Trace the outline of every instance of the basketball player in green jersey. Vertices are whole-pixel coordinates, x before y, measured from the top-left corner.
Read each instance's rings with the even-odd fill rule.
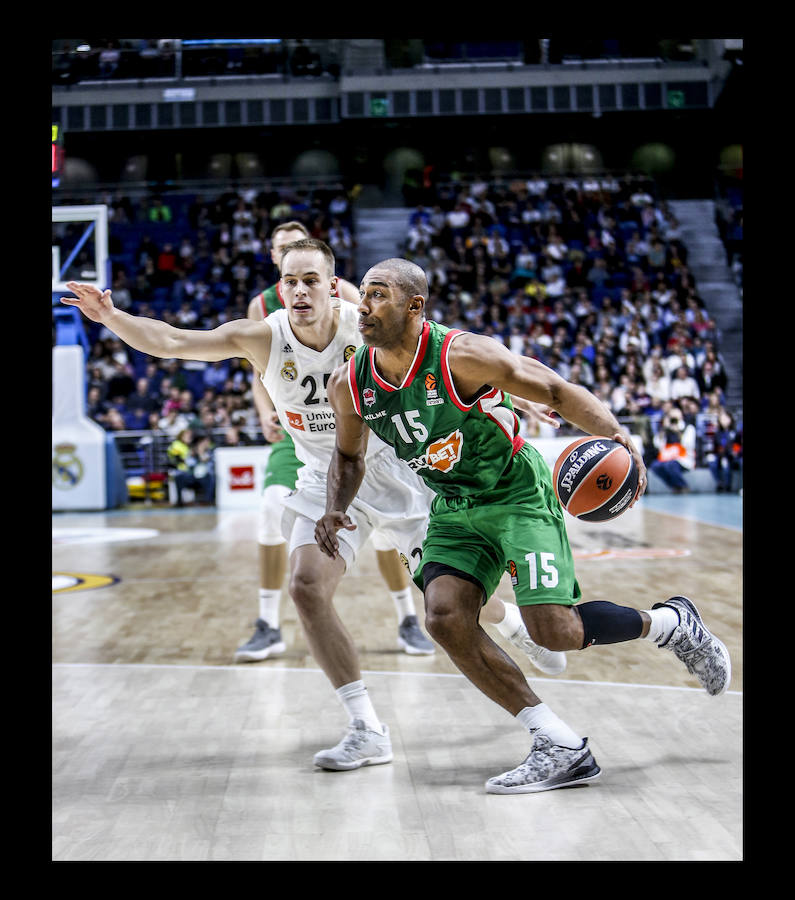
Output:
[[[443,647],[456,665],[480,690],[514,716],[534,737],[529,755],[518,767],[486,781],[488,793],[529,793],[590,781],[601,773],[584,738],[560,719],[531,689],[519,669],[478,624],[479,609],[507,570],[531,640],[552,650],[565,651],[644,638],[672,650],[711,695],[723,694],[730,683],[731,665],[725,646],[707,630],[691,600],[676,596],[643,612],[600,600],[582,604],[561,507],[555,496],[549,469],[540,454],[520,437],[510,394],[553,411],[588,434],[610,436],[631,451],[641,477],[633,505],[646,488],[646,470],[641,457],[608,408],[586,389],[568,382],[538,361],[515,354],[490,337],[449,329],[423,317],[428,288],[424,271],[407,260],[389,259],[371,268],[362,280],[359,326],[364,342],[346,365],[336,370],[327,389],[337,419],[336,446],[329,469],[326,513],[316,524],[317,543],[332,559],[338,551],[337,530],[354,527],[345,513],[361,482],[368,428],[387,444],[436,492],[415,581],[424,590],[427,632]]]
[[[283,653],[286,649],[279,626],[282,589],[288,565],[286,543],[280,528],[282,499],[295,488],[298,470],[301,464],[296,456],[292,438],[281,428],[272,401],[258,376],[252,380],[252,395],[265,438],[271,446],[266,467],[258,514],[257,539],[259,550],[259,592],[258,615],[253,636],[235,652],[235,662],[256,662]],[[372,537],[378,568],[394,603],[398,619],[398,646],[410,655],[429,655],[435,652],[434,645],[423,633],[419,625],[409,582],[398,553],[390,547],[375,533]],[[260,322],[273,312],[285,308],[280,281],[251,298],[248,309],[248,318]],[[271,260],[278,270],[284,247],[291,242],[308,236],[309,232],[301,221],[293,220],[278,225],[271,234]],[[358,288],[343,279],[337,279],[336,295],[351,302],[358,303]]]

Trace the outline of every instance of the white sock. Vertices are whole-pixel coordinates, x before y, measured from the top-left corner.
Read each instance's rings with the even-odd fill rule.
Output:
[[[504,619],[500,622],[493,625],[505,638],[511,638],[524,624],[519,607],[512,603],[504,603],[505,615]]]
[[[259,617],[268,623],[270,627],[275,629],[279,627],[281,590],[272,590],[261,588],[259,590]]]
[[[408,586],[403,589],[398,591],[391,591],[390,594],[394,603],[398,619],[398,624],[402,623],[406,616],[412,615],[416,615],[414,600],[412,595],[411,588]]]
[[[368,729],[375,731],[380,734],[384,733],[383,727],[375,711],[363,681],[358,679],[357,681],[344,685],[336,689],[336,693],[349,716],[351,722],[355,719],[362,719]]]
[[[651,622],[648,634],[645,639],[658,644],[668,639],[680,621],[677,611],[670,607],[663,607],[644,611],[651,617]]]
[[[551,739],[553,744],[573,749],[580,748],[584,739],[578,735],[545,704],[541,703],[533,707],[526,707],[519,712],[516,717],[527,730],[531,732],[540,731]]]

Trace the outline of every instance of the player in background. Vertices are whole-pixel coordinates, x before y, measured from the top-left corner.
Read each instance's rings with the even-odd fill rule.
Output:
[[[296,456],[293,442],[281,426],[269,395],[257,373],[252,380],[253,399],[266,441],[271,445],[259,505],[257,532],[259,575],[258,615],[253,636],[235,652],[235,662],[255,662],[286,652],[280,626],[282,590],[288,566],[286,543],[281,531],[281,511],[283,499],[295,488],[300,463]],[[410,655],[429,655],[435,652],[434,644],[424,635],[419,625],[409,578],[397,552],[376,532],[371,537],[379,570],[394,604],[398,621],[398,646]],[[271,259],[278,271],[283,250],[288,243],[310,236],[307,228],[298,220],[278,224],[271,234]],[[281,283],[277,282],[256,295],[249,301],[248,318],[258,322],[284,307],[281,291]],[[336,283],[336,296],[358,304],[358,288],[339,277]]]
[[[480,609],[506,570],[511,572],[516,598],[531,639],[552,650],[564,651],[644,638],[673,651],[711,696],[726,692],[732,668],[725,646],[709,632],[691,601],[678,595],[642,611],[601,600],[582,604],[562,509],[554,493],[550,470],[539,453],[521,438],[510,396],[545,405],[588,434],[610,436],[631,451],[641,477],[633,505],[645,490],[646,471],[642,458],[609,409],[590,392],[567,381],[538,361],[515,354],[489,337],[448,328],[423,317],[428,288],[424,270],[406,260],[390,258],[369,269],[362,280],[359,325],[364,343],[328,383],[328,396],[337,417],[336,445],[328,475],[327,510],[316,526],[317,543],[333,560],[339,552],[339,535],[356,526],[345,512],[358,490],[364,468],[364,448],[374,435],[390,445],[435,493],[421,560],[412,577],[425,594],[426,628],[470,681],[518,720],[534,737],[529,755],[518,767],[486,781],[487,793],[524,793],[548,790],[595,779],[601,773],[584,737],[558,717],[532,690],[518,667],[489,637],[478,622]]]

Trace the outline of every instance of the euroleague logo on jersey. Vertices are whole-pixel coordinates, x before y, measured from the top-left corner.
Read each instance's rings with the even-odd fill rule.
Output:
[[[425,375],[424,383],[426,391],[426,405],[431,406],[442,404],[444,400],[438,396],[437,385],[437,380],[434,374],[430,372]]]
[[[444,439],[430,443],[423,455],[407,461],[410,468],[414,471],[426,468],[432,469],[444,473],[449,472],[461,458],[463,446],[463,436],[459,429],[444,438]]]

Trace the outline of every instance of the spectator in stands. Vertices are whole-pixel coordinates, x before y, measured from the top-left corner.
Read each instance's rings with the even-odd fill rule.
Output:
[[[622,354],[626,354],[633,350],[639,352],[644,359],[648,353],[649,348],[648,337],[643,327],[639,316],[634,315],[622,330],[619,336],[619,348]]]
[[[108,41],[103,49],[100,51],[98,59],[98,73],[101,78],[107,78],[111,77],[117,73],[121,59],[121,52],[117,42],[113,41]]]
[[[594,258],[586,276],[587,283],[591,289],[595,288],[602,289],[606,287],[610,277],[606,260],[601,256]]]
[[[670,378],[661,362],[657,361],[652,364],[650,375],[646,380],[646,386],[650,397],[662,402],[671,400],[671,389]]]
[[[162,409],[160,417],[157,422],[157,429],[163,431],[173,438],[176,438],[180,433],[189,428],[190,422],[190,418],[181,411],[179,401],[171,399],[165,402]]]
[[[152,198],[151,206],[148,211],[147,217],[150,222],[157,223],[171,223],[173,216],[171,207],[165,202],[161,196],[157,195]]]
[[[355,245],[353,237],[349,229],[340,220],[334,218],[328,233],[328,244],[332,248],[340,270],[337,274],[349,281],[354,277],[354,251]]]
[[[434,236],[428,216],[419,215],[419,211],[425,212],[423,207],[419,207],[412,215],[410,221],[410,225],[406,237],[406,248],[410,254],[415,252],[419,244],[430,245]],[[340,222],[341,220],[335,218],[334,222]]]
[[[223,446],[229,447],[242,446],[251,446],[253,442],[242,428],[236,425],[230,425],[225,430],[223,437]]]
[[[160,406],[157,394],[151,382],[149,377],[143,376],[137,379],[135,383],[135,390],[128,397],[128,406],[138,408],[143,410],[148,414],[152,412],[159,411]]]
[[[339,191],[329,200],[327,211],[330,217],[338,219],[344,224],[350,226],[351,222],[351,216],[350,203],[348,198],[344,191]]]
[[[698,383],[686,366],[680,365],[675,371],[671,381],[671,399],[677,401],[681,398],[691,398],[700,399],[701,393]]]
[[[661,422],[661,427],[655,438],[655,445],[657,449],[657,457],[649,468],[676,494],[688,492],[689,488],[685,477],[695,466],[696,433],[694,425],[685,423],[684,416],[679,408],[671,402]]]
[[[697,370],[695,376],[699,390],[699,396],[704,396],[716,390],[722,393],[726,385],[726,380],[722,373],[717,367],[717,361],[708,357]]]
[[[182,428],[166,450],[170,471],[173,478],[177,497],[176,506],[180,507],[184,506],[184,492],[186,488],[200,492],[206,502],[210,502],[214,498],[215,484],[215,476],[212,452],[212,442],[208,435],[204,434],[195,435],[191,428]]]
[[[742,457],[742,436],[738,431],[734,417],[729,411],[722,409],[719,414],[718,421],[718,427],[714,438],[713,453],[708,465],[716,484],[716,491],[721,492],[730,492],[732,488],[733,473],[740,469]]]
[[[190,300],[186,299],[181,302],[180,306],[175,315],[176,319],[175,323],[178,327],[187,328],[194,328],[199,317],[195,309],[194,309]]]
[[[93,384],[88,387],[86,399],[86,415],[99,424],[105,427],[105,421],[110,405],[103,397],[104,385],[100,384]]]
[[[227,360],[223,360],[207,364],[202,374],[202,382],[205,388],[210,388],[216,391],[221,391],[226,383],[230,376],[230,367]]]
[[[459,200],[454,208],[447,213],[446,219],[446,223],[449,230],[452,241],[457,237],[465,238],[471,221],[470,211],[466,204]]]
[[[132,307],[132,297],[129,286],[127,275],[124,269],[117,269],[113,274],[112,288],[114,300],[114,305],[117,305],[117,297],[119,301],[118,307],[126,311],[130,311]]]
[[[102,423],[104,428],[109,431],[124,431],[128,429],[122,412],[116,406],[110,406]]]

